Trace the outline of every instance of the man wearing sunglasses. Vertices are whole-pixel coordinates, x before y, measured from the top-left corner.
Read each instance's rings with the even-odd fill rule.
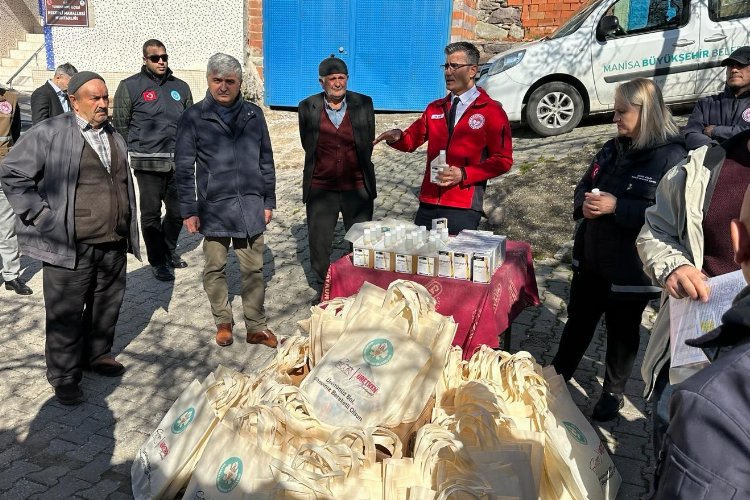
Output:
[[[477,229],[481,217],[484,191],[488,180],[509,171],[512,164],[511,132],[507,116],[500,104],[489,97],[485,91],[476,87],[474,81],[478,70],[479,52],[473,44],[466,42],[454,42],[445,47],[446,60],[443,69],[448,95],[429,104],[423,115],[406,130],[392,129],[379,135],[373,143],[384,140],[392,147],[401,151],[412,152],[428,141],[426,170],[419,196],[420,203],[415,219],[415,224],[429,226],[434,218],[447,218],[449,233],[456,234],[463,229]],[[441,150],[445,151],[449,167],[439,174],[439,182],[433,183],[430,179],[430,164],[439,154]]]
[[[140,72],[122,81],[115,93],[112,122],[117,130],[127,141],[131,166],[138,182],[142,232],[147,252],[148,260],[155,278],[161,281],[174,281],[174,268],[184,268],[188,265],[176,252],[177,241],[182,227],[177,191],[174,181],[174,139],[178,120],[185,109],[193,104],[190,88],[185,82],[175,77],[168,66],[168,56],[164,44],[158,40],[150,39],[143,44],[143,65]],[[165,215],[162,220],[162,202],[165,208]]]

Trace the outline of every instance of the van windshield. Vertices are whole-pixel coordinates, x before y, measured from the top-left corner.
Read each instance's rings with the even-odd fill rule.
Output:
[[[576,31],[596,7],[600,5],[605,0],[588,0],[590,1],[579,9],[568,21],[563,24],[554,32],[548,37],[551,39],[561,38],[568,35]]]

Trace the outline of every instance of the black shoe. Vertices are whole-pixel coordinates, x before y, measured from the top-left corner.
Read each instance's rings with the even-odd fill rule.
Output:
[[[9,281],[5,281],[5,290],[13,290],[16,294],[23,295],[31,295],[33,292],[31,288],[30,288],[23,282],[17,278]]]
[[[84,395],[78,384],[67,384],[54,388],[55,395],[59,403],[63,405],[78,405],[84,401]]]
[[[158,265],[156,266],[152,266],[152,272],[154,276],[157,280],[164,281],[175,281],[175,276],[173,270],[166,265]]]
[[[167,263],[167,265],[175,269],[180,269],[188,267],[188,263],[179,256],[175,254]]]
[[[624,404],[624,399],[622,394],[603,392],[599,400],[595,406],[592,415],[592,419],[603,422],[611,420],[615,418],[619,415],[619,410],[623,408]]]

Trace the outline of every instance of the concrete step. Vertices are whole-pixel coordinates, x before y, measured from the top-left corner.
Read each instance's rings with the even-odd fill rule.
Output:
[[[12,84],[12,88],[20,92],[32,93],[35,88],[31,75],[25,75],[22,73],[14,78]],[[3,84],[3,85],[7,85],[8,77],[2,77],[0,80]]]
[[[4,82],[9,77],[13,75],[18,69],[20,65],[14,66],[0,66],[0,77]],[[27,74],[31,77],[33,69],[40,69],[38,68],[31,68],[28,66],[23,69],[22,73]]]
[[[10,50],[9,57],[15,59],[22,61],[26,61],[30,57],[34,55],[39,46],[38,46],[32,50],[12,49]]]
[[[41,42],[31,41],[19,41],[17,45],[17,50],[28,51],[36,51],[40,47],[44,45],[44,41],[43,38]]]
[[[0,67],[7,67],[18,68],[26,62],[26,59],[10,58],[2,57],[4,58],[0,58]],[[46,65],[46,57],[43,51],[39,53],[39,54],[28,63],[27,67],[34,68],[44,68]]]
[[[25,37],[25,41],[28,42],[33,42],[37,47],[45,42],[43,33],[26,33]]]

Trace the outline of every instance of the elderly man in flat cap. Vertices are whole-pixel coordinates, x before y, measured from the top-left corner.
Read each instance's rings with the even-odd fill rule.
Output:
[[[319,66],[319,80],[323,91],[311,96],[300,102],[298,110],[300,138],[305,152],[305,160],[303,176],[303,201],[306,205],[306,209],[311,266],[314,276],[317,281],[318,293],[313,303],[319,302],[321,291],[329,266],[334,232],[340,212],[347,232],[354,223],[372,220],[376,186],[375,171],[371,160],[375,130],[375,119],[372,100],[369,96],[347,90],[348,70],[344,61],[331,56],[323,60]]]
[[[46,313],[46,342],[45,351],[48,379],[60,404],[73,405],[84,401],[80,385],[84,369],[109,377],[121,376],[125,369],[111,354],[116,325],[124,295],[126,276],[126,252],[131,252],[140,259],[134,190],[127,162],[127,147],[123,139],[108,123],[108,89],[103,79],[95,73],[83,70],[70,79],[68,90],[73,111],[45,120],[28,131],[10,152],[0,167],[0,181],[10,203],[20,220],[17,226],[19,243],[24,253],[43,262],[43,285]]]

